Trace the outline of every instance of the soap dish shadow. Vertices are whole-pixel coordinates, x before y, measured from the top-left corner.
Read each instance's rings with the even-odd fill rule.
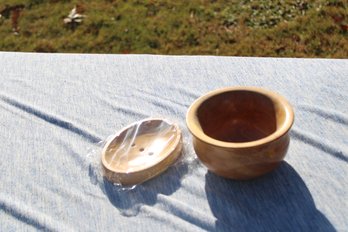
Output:
[[[167,195],[167,196],[172,194],[180,188],[183,177],[189,172],[188,163],[180,163],[169,168],[163,173],[155,178],[148,181],[139,185],[132,189],[123,189],[119,186],[115,186],[114,184],[110,182],[104,177],[103,180],[103,189],[110,202],[118,209],[123,216],[135,216],[139,213],[141,206],[146,205],[154,205],[157,201],[157,195],[160,194]]]

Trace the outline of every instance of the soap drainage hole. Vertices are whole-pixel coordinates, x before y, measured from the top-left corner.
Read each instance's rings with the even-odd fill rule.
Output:
[[[154,152],[149,152],[148,155],[150,156],[154,155]]]
[[[133,147],[137,144],[134,143],[130,145],[132,146],[130,147]]]
[[[143,148],[140,148],[139,151],[142,152],[146,149]]]

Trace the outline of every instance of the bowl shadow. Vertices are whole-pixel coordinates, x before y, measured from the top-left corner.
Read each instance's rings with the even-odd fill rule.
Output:
[[[329,221],[316,207],[310,192],[302,179],[299,175],[287,162],[283,161],[279,167],[274,171],[260,178],[249,181],[235,181],[219,177],[208,171],[205,177],[206,181],[205,188],[209,205],[213,214],[216,219],[215,227],[216,231],[310,231],[337,231]]]

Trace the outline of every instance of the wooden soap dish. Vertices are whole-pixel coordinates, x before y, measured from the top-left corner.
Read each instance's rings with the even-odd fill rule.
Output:
[[[102,164],[105,176],[109,181],[126,186],[139,184],[156,176],[163,172],[176,161],[180,154],[182,149],[182,135],[178,126],[162,119],[149,119],[132,124],[125,128],[106,143],[102,151]]]

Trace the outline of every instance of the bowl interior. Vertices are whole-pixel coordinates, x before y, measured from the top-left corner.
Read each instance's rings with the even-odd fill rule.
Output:
[[[224,92],[213,96],[205,100],[197,109],[197,119],[204,133],[210,137],[220,141],[237,143],[248,142],[258,140],[268,136],[275,132],[284,122],[286,113],[284,107],[276,98],[255,91],[243,90],[234,90],[236,91]]]

